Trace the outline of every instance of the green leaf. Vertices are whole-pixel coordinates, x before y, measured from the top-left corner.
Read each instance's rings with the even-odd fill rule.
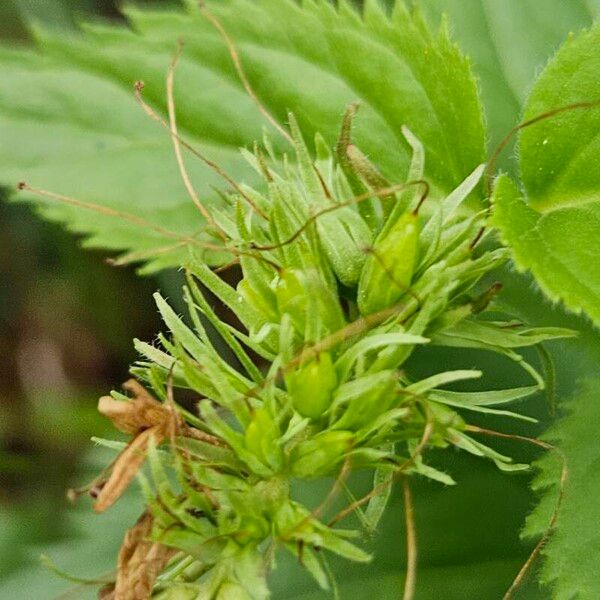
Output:
[[[532,422],[536,422],[536,419],[522,415],[509,411],[487,408],[488,405],[504,404],[533,394],[540,390],[538,386],[523,387],[510,389],[481,392],[455,392],[444,390],[436,390],[434,393],[430,394],[430,398],[440,403],[471,411],[510,417]]]
[[[422,394],[437,387],[458,381],[472,379],[476,379],[482,377],[482,372],[477,370],[457,370],[455,371],[448,371],[437,374],[412,384],[406,387],[406,390],[414,394]]]
[[[566,459],[568,473],[556,529],[542,551],[544,558],[540,579],[543,583],[552,585],[554,600],[567,600],[575,597],[581,600],[590,600],[600,597],[600,585],[596,567],[600,559],[600,532],[596,524],[600,519],[600,506],[597,500],[600,494],[600,482],[597,473],[600,456],[597,427],[600,416],[600,380],[592,379],[585,382],[565,407],[565,415],[544,436],[545,440],[559,446]],[[528,537],[538,538],[546,532],[557,501],[561,468],[561,462],[555,453],[548,453],[536,463],[540,471],[534,483],[534,488],[542,493],[542,499],[535,511],[529,516],[524,534]]]
[[[600,203],[561,208],[541,214],[526,204],[516,185],[506,176],[501,176],[496,183],[493,199],[494,205],[494,223],[499,228],[504,243],[511,247],[515,263],[520,270],[530,269],[541,288],[553,300],[562,300],[567,308],[577,313],[584,309],[595,322],[600,321],[600,275],[596,240],[598,223],[600,216]],[[572,242],[576,235],[577,243]]]
[[[370,499],[364,512],[359,513],[362,517],[361,521],[366,531],[370,534],[374,534],[385,512],[390,498],[393,486],[394,475],[393,471],[381,469],[376,469],[373,478],[373,489],[383,489],[382,493],[376,495]]]
[[[562,300],[568,308],[576,312],[584,311],[596,322],[600,322],[600,252],[596,243],[600,214],[600,173],[598,155],[600,151],[600,106],[591,106],[564,111],[536,123],[524,130],[521,136],[520,162],[525,192],[524,197],[515,185],[506,178],[498,180],[494,195],[494,221],[501,231],[502,238],[512,249],[517,267],[531,271],[546,294],[553,300]],[[596,74],[600,68],[600,25],[567,42],[547,67],[535,86],[527,104],[525,115],[526,120],[573,103],[600,101],[600,82]]]
[[[98,586],[77,586],[56,576],[43,565],[39,558],[41,554],[47,555],[56,566],[70,574],[86,579],[110,581],[114,576],[116,564],[115,560],[126,529],[132,526],[144,509],[138,489],[131,489],[120,501],[118,506],[102,515],[93,513],[89,500],[82,498],[76,507],[70,506],[66,509],[65,522],[62,531],[64,539],[43,546],[35,542],[33,536],[23,536],[25,529],[13,518],[15,524],[21,527],[21,536],[12,540],[12,546],[1,547],[5,552],[10,553],[16,548],[27,555],[27,561],[22,565],[22,569],[2,579],[0,586],[0,597],[7,598],[32,597],[47,600],[60,597],[61,593],[69,593],[65,598],[71,597],[83,600],[94,600],[98,595]],[[96,448],[88,457],[92,462],[94,470],[114,457],[114,451]],[[64,508],[56,504],[52,507],[55,514],[59,515]]]
[[[188,11],[126,11],[131,27],[86,26],[79,35],[66,36],[38,30],[40,53],[1,49],[0,60],[3,76],[0,85],[0,183],[11,186],[20,181],[135,215],[180,235],[196,235],[205,223],[187,196],[178,172],[168,133],[142,112],[133,98],[133,83],[140,78],[146,81],[145,99],[163,115],[166,107],[164,77],[179,37],[187,42],[177,73],[175,91],[180,133],[238,180],[253,182],[255,177],[237,149],[261,137],[261,117],[234,70],[225,45],[213,27],[199,14],[195,2],[189,2]],[[209,3],[235,41],[248,78],[262,103],[283,124],[292,109],[307,140],[320,130],[331,147],[335,143],[341,114],[347,103],[359,99],[363,106],[354,131],[355,140],[394,182],[407,174],[411,151],[401,131],[406,124],[423,143],[427,157],[426,175],[440,194],[453,190],[484,158],[484,132],[476,85],[467,62],[443,30],[435,36],[426,29],[418,13],[412,17],[399,2],[392,21],[371,2],[363,20],[346,7],[336,11],[324,0],[299,6],[288,0],[233,0]],[[78,207],[41,200],[43,216],[66,224],[72,231],[85,235],[86,245],[133,252],[150,262],[150,269],[185,262],[186,249],[176,241],[150,229]],[[217,176],[192,157],[185,158],[200,197],[208,204],[218,202],[211,186],[227,187]],[[283,140],[275,140],[275,150],[287,148]]]
[[[498,143],[519,120],[521,109],[537,73],[568,35],[590,25],[600,14],[600,3],[596,0],[544,0],[504,0],[497,2],[490,0],[470,0],[466,10],[464,0],[420,0],[423,9],[433,23],[443,14],[448,16],[452,32],[465,52],[472,58],[474,70],[480,81],[482,98],[484,103],[492,146]]]
[[[576,564],[583,555],[577,553],[581,547],[590,551],[589,560],[597,563],[598,555],[586,536],[593,535],[597,528],[589,525],[595,517],[590,511],[596,509],[596,503],[592,503],[596,479],[590,463],[597,460],[597,438],[594,428],[598,406],[598,384],[590,382],[578,390],[575,384],[596,371],[600,360],[600,341],[597,329],[586,319],[564,312],[559,305],[551,304],[533,284],[531,276],[508,270],[498,275],[506,285],[498,300],[502,309],[522,319],[541,324],[550,324],[579,329],[579,338],[555,342],[549,347],[556,363],[558,397],[562,407],[564,400],[571,398],[566,407],[566,414],[547,434],[546,440],[559,445],[567,456],[569,471],[565,499],[558,523],[558,530],[549,543],[540,568],[543,581],[552,581],[563,594],[555,596],[560,599],[577,597],[583,600],[597,597],[597,590],[586,595],[583,590],[577,596],[578,582],[571,588],[576,573],[582,585],[597,584],[590,571],[585,572],[586,563]],[[555,453],[548,453],[536,464],[542,471],[533,486],[541,492],[539,504],[528,521],[525,532],[526,536],[538,539],[547,529],[552,513],[556,506],[556,483],[559,479],[561,466]],[[547,588],[542,598],[552,597]],[[567,561],[574,567],[570,572]],[[565,564],[561,556],[564,551]]]
[[[600,110],[584,108],[561,113],[524,130],[521,136],[521,171],[530,206],[541,213],[579,207],[597,203],[600,174],[596,168],[598,161]],[[531,119],[543,113],[572,103],[600,101],[600,85],[597,74],[600,63],[600,52],[597,47],[600,40],[600,26],[596,26],[589,31],[566,43],[546,68],[534,88],[525,109],[525,119]]]
[[[19,180],[105,207],[136,215],[155,225],[163,227],[180,235],[193,235],[204,227],[202,218],[186,195],[178,174],[169,136],[136,106],[132,85],[136,75],[121,86],[115,85],[106,74],[88,72],[63,60],[2,50],[0,54],[3,74],[0,90],[0,155],[1,159],[0,182],[13,187]],[[137,226],[118,218],[75,206],[46,202],[42,211],[44,217],[66,223],[71,231],[86,235],[86,246],[143,252],[176,245],[177,241],[142,226]],[[246,173],[235,149],[213,140],[206,153],[229,171],[233,162],[240,177]],[[196,163],[189,161],[188,166],[200,193],[208,192],[210,185],[220,185],[220,179]],[[154,265],[181,263],[189,253],[180,247],[173,251],[157,255]],[[163,53],[163,73],[168,64],[168,53]],[[148,51],[145,58],[151,62],[157,58]],[[142,76],[145,70],[132,68],[132,72]]]
[[[580,207],[586,212],[585,205],[594,205],[599,201],[600,173],[595,167],[598,162],[600,111],[597,107],[588,109],[584,108],[561,113],[523,130],[520,142],[520,159],[523,183],[527,191],[529,205],[540,213],[545,213]],[[600,26],[596,26],[589,31],[566,43],[547,67],[535,85],[526,107],[525,118],[530,119],[550,110],[574,103],[600,101],[600,83],[597,74],[600,64]]]
[[[403,345],[426,344],[429,340],[423,337],[401,332],[393,332],[391,333],[376,333],[366,336],[361,340],[349,348],[339,359],[336,364],[340,376],[340,380],[345,380],[348,376],[354,363],[361,357],[373,350]]]

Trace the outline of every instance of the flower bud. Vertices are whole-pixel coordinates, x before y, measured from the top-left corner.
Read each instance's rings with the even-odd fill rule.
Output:
[[[307,314],[311,314],[312,320],[311,326],[318,326],[321,336],[341,329],[345,324],[345,319],[337,298],[321,279],[316,269],[305,270],[295,269],[289,269],[282,272],[275,289],[278,307],[280,314],[289,313],[296,330],[304,337],[307,332]]]
[[[418,216],[410,211],[402,215],[386,234],[383,238],[377,240],[372,251],[366,260],[359,279],[357,302],[361,314],[366,315],[383,310],[396,304],[409,288],[414,270],[417,257],[419,238]]]
[[[293,476],[307,478],[324,476],[330,474],[343,459],[347,452],[351,449],[354,437],[353,433],[349,431],[336,431],[326,430],[312,438],[300,443],[293,449],[290,456],[291,472]]]
[[[245,444],[247,449],[251,452],[264,464],[276,471],[280,469],[282,461],[282,453],[278,441],[281,435],[277,424],[266,407],[262,407],[255,410],[252,415],[251,421],[247,427],[245,433]]]
[[[337,388],[338,381],[337,374],[330,353],[324,351],[308,363],[285,377],[286,386],[294,407],[297,412],[304,417],[318,419],[331,405],[333,391]]]

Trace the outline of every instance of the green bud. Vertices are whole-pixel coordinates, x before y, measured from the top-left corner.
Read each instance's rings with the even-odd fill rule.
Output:
[[[372,252],[367,258],[361,273],[358,288],[357,302],[361,314],[366,315],[383,310],[396,304],[406,292],[411,283],[417,257],[419,238],[418,216],[410,211],[402,215],[383,238],[377,240]]]
[[[264,540],[270,533],[270,526],[268,521],[263,518],[245,515],[242,519],[235,537],[237,543],[241,545],[247,544],[251,542],[260,541]]]
[[[322,245],[334,272],[338,279],[347,287],[354,287],[358,283],[363,266],[367,258],[364,249],[372,244],[372,236],[371,231],[366,223],[360,215],[349,207],[343,207],[333,212],[324,214],[317,219],[317,227]]]
[[[282,452],[278,442],[281,435],[277,424],[266,407],[261,407],[253,412],[251,420],[245,431],[245,444],[247,449],[251,452],[264,464],[270,467],[276,472],[280,469],[282,462]]]
[[[278,307],[280,314],[289,313],[296,330],[303,336],[307,336],[307,314],[311,315],[312,319],[310,325],[319,327],[321,336],[341,329],[345,324],[345,319],[337,298],[320,278],[316,269],[307,270],[289,269],[282,272],[275,289]],[[317,338],[315,334],[309,337]],[[313,339],[309,341],[317,341]]]
[[[340,388],[340,392],[347,398],[347,408],[338,421],[332,426],[336,429],[349,430],[357,430],[368,425],[381,414],[392,408],[398,397],[396,390],[397,382],[397,374],[393,371],[385,371],[349,382]]]
[[[316,358],[285,377],[286,386],[294,407],[299,414],[306,418],[318,419],[331,405],[333,391],[337,388],[338,380],[337,375],[330,352],[323,352]]]
[[[330,431],[324,431],[313,438],[300,443],[293,449],[290,456],[291,472],[293,476],[307,478],[324,476],[330,474],[343,459],[346,453],[351,449],[354,437],[353,433],[349,431]]]

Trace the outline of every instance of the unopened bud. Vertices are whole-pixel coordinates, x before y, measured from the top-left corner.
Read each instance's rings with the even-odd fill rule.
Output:
[[[335,431],[327,430],[317,435],[313,438],[300,443],[293,449],[290,458],[292,475],[305,478],[320,477],[330,474],[339,464],[352,447],[354,435],[351,431]]]
[[[357,301],[360,312],[365,315],[377,312],[397,304],[410,286],[415,267],[417,256],[419,237],[418,215],[408,212],[402,215],[386,235],[381,239],[377,240],[363,267],[359,281]]]
[[[286,313],[290,315],[295,328],[301,335],[305,335],[307,328],[307,314],[311,315],[312,319],[316,319],[322,335],[341,329],[345,324],[345,319],[337,298],[327,286],[322,282],[316,269],[312,270],[289,269],[282,272],[275,290],[280,315]]]
[[[294,407],[300,415],[313,419],[318,419],[331,405],[333,391],[337,388],[338,381],[337,374],[330,353],[324,351],[308,363],[285,376],[286,386]]]
[[[277,424],[266,407],[261,407],[253,412],[251,421],[247,427],[245,433],[245,444],[247,449],[251,452],[264,464],[270,467],[275,471],[280,470],[282,453],[278,441],[281,434]]]
[[[354,287],[358,283],[362,269],[366,259],[363,249],[372,243],[372,236],[371,231],[361,216],[351,208],[347,206],[320,216],[317,221],[317,227],[322,245],[334,272],[341,283],[348,287]]]

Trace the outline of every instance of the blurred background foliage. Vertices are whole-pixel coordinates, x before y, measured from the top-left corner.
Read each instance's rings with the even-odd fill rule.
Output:
[[[131,341],[134,336],[151,339],[159,329],[160,322],[150,294],[159,286],[168,294],[176,275],[164,274],[159,279],[137,278],[133,269],[116,269],[107,265],[100,252],[82,252],[74,238],[59,227],[37,218],[27,207],[0,201],[0,369],[0,576],[4,578],[30,561],[31,557],[24,543],[47,543],[71,533],[63,516],[68,504],[64,493],[82,468],[91,435],[102,435],[110,430],[109,424],[96,413],[96,402],[99,395],[127,378],[128,365],[136,358]],[[5,44],[30,44],[31,40],[27,24],[34,22],[57,28],[73,28],[79,20],[99,19],[121,20],[114,0],[9,0],[0,3],[0,39]],[[3,201],[7,190],[0,190]]]
[[[65,498],[65,488],[87,479],[110,460],[110,454],[90,447],[91,435],[113,437],[109,423],[95,413],[97,397],[127,378],[128,365],[135,359],[132,337],[151,340],[162,327],[150,294],[157,288],[175,300],[179,294],[179,275],[170,271],[151,278],[137,278],[133,269],[116,269],[105,264],[103,253],[80,250],[74,237],[55,225],[40,221],[26,206],[0,201],[0,347],[0,598],[52,598],[70,586],[42,571],[37,560],[41,547],[72,572],[84,577],[110,570],[125,527],[132,523],[141,509],[135,500],[122,502],[103,517],[93,516],[86,501],[73,510]],[[420,551],[419,600],[448,599],[475,598],[479,600],[499,598],[530,550],[519,539],[519,531],[532,504],[527,477],[506,477],[487,464],[457,455],[438,459],[439,466],[452,471],[459,484],[451,490],[416,481],[415,490]],[[456,34],[467,52],[473,53],[482,81],[493,139],[497,139],[515,123],[532,76],[531,65],[542,64],[570,29],[585,24],[588,17],[572,9],[559,28],[544,25],[541,9],[539,26],[519,37],[527,41],[523,55],[504,68],[509,77],[497,76],[499,56],[510,57],[511,36],[505,34],[508,23],[515,26],[515,14],[495,6],[495,35],[483,34],[478,2],[470,5],[474,10],[460,10],[465,0],[422,0],[423,8],[435,20],[443,8],[451,13]],[[560,391],[569,394],[580,374],[591,371],[600,359],[600,344],[588,324],[545,303],[527,278],[508,270],[496,275],[505,283],[504,301],[506,310],[532,323],[572,326],[582,331],[579,345],[565,341],[555,345]],[[121,20],[114,0],[6,0],[0,3],[0,40],[7,44],[29,44],[28,23],[37,22],[60,29],[73,28],[80,19]],[[373,566],[335,565],[341,581],[351,582],[352,591],[342,591],[342,598],[397,597],[404,565],[402,501],[398,496],[389,509],[376,544],[378,559]],[[308,600],[320,596],[298,566],[284,560],[273,584],[276,597]],[[491,384],[519,383],[519,371],[487,356]],[[541,418],[540,432],[548,422],[546,400],[539,395],[526,406],[527,412]],[[465,366],[466,355],[454,366],[452,356],[438,352],[435,356],[421,355],[423,365],[433,358],[446,368]],[[518,460],[530,460],[536,453],[521,446],[509,449]],[[531,583],[519,597],[532,599],[548,597]],[[496,41],[495,56],[483,39]],[[89,597],[77,588],[71,598]],[[505,2],[518,12],[520,2]],[[482,425],[498,425],[484,419]]]

